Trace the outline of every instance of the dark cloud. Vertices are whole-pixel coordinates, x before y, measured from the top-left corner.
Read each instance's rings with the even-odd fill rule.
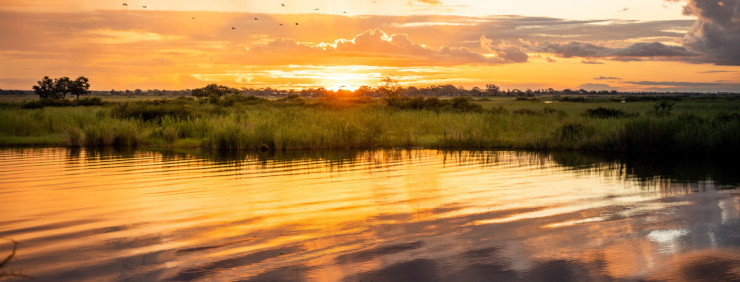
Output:
[[[626,83],[639,86],[648,87],[643,89],[646,91],[656,91],[663,92],[667,91],[688,92],[736,92],[740,91],[740,83],[710,82],[692,82],[670,81],[627,81]]]
[[[677,46],[669,46],[658,42],[648,43],[637,43],[621,48],[610,48],[589,43],[577,42],[571,42],[564,44],[544,42],[534,49],[540,52],[554,53],[566,58],[576,57],[593,58],[618,58],[665,57],[687,57],[696,55],[681,47]]]
[[[702,87],[719,86],[723,85],[722,83],[702,82],[686,82],[664,81],[629,81],[625,83],[636,85],[651,86],[669,86],[692,87]]]
[[[704,74],[723,73],[731,73],[735,71],[729,71],[715,70],[711,70],[713,71],[708,71],[698,72]]]
[[[590,61],[582,60],[581,63],[584,64],[605,64],[602,62],[594,61]]]
[[[587,83],[579,86],[579,90],[580,89],[591,91],[611,90],[616,90],[618,89],[607,84],[593,83]]]
[[[684,8],[684,14],[689,15],[693,15],[698,17],[692,28],[686,35],[684,39],[684,44],[693,50],[704,54],[703,61],[709,62],[719,65],[740,65],[740,30],[740,0],[690,0]]]

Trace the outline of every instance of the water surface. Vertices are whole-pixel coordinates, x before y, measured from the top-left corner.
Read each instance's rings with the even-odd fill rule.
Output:
[[[686,279],[740,280],[740,176],[736,165],[709,160],[665,160],[568,154],[486,151],[389,150],[356,152],[330,151],[275,153],[228,153],[44,149],[0,150],[0,261],[12,250],[9,238],[19,242],[16,259],[2,269],[28,275],[20,280],[50,281],[153,280],[391,281],[592,280]]]

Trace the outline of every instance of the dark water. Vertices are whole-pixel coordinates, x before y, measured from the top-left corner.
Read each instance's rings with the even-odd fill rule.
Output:
[[[740,173],[737,164],[708,160],[660,160],[648,157],[607,157],[577,154],[551,154],[516,152],[449,152],[432,150],[349,152],[333,151],[253,154],[169,153],[134,151],[43,149],[5,150],[0,150],[0,261],[12,250],[9,238],[19,242],[16,258],[0,270],[29,276],[18,280],[51,281],[251,280],[258,281],[511,281],[638,280],[740,280]]]

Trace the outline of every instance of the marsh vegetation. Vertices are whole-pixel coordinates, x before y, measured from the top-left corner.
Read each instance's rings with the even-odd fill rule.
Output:
[[[737,155],[740,150],[740,101],[733,96],[690,96],[684,97],[632,96],[505,98],[475,98],[465,97],[447,98],[402,96],[389,90],[389,95],[379,98],[335,95],[319,98],[306,98],[296,94],[277,99],[241,95],[227,88],[208,87],[192,91],[197,96],[129,102],[109,102],[96,97],[79,100],[42,100],[23,103],[5,103],[0,112],[0,145],[67,146],[155,146],[192,148],[197,147],[222,150],[279,150],[331,148],[387,148],[396,147],[579,150],[617,152],[673,153],[691,155]]]

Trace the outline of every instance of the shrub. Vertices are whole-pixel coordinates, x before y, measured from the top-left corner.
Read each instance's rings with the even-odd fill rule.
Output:
[[[661,115],[665,116],[666,115],[670,115],[673,107],[674,107],[675,103],[676,102],[663,101],[662,102],[654,104],[653,103],[653,108],[656,115]]]
[[[588,109],[585,115],[589,116],[589,117],[606,119],[607,118],[620,118],[634,116],[621,110],[611,108],[599,107],[595,109]]]
[[[537,116],[542,115],[542,113],[529,109],[518,109],[513,111],[513,113],[516,115],[522,115]]]
[[[573,143],[578,142],[583,140],[593,133],[595,132],[593,128],[582,123],[565,123],[558,128],[557,132],[558,138],[561,142],[566,143]]]
[[[167,127],[162,130],[162,136],[166,143],[171,144],[175,142],[179,137],[180,135],[180,131],[178,128],[174,127]]]
[[[145,121],[155,121],[160,120],[164,117],[170,117],[183,119],[187,118],[196,117],[195,113],[189,105],[180,105],[168,103],[166,104],[153,104],[142,102],[132,102],[120,104],[112,109],[111,114],[114,117],[122,119],[137,119]]]
[[[582,103],[589,102],[590,100],[584,97],[564,97],[559,101],[564,102],[573,102]]]
[[[81,99],[75,101],[75,104],[78,106],[98,106],[103,105],[103,102],[101,98],[97,97],[91,97],[87,98]]]

